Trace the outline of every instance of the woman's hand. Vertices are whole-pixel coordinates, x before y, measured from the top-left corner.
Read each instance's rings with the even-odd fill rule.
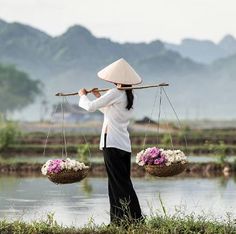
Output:
[[[87,95],[87,93],[86,89],[82,88],[84,89],[80,89],[79,92],[79,96],[86,95]]]
[[[93,88],[92,91],[93,95],[98,98],[101,96],[100,91],[99,93],[98,88]]]

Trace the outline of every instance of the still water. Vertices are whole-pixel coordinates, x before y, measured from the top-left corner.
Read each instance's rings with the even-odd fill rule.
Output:
[[[0,218],[14,219],[19,218],[28,221],[32,220],[45,219],[47,212],[55,212],[54,216],[58,223],[66,225],[82,226],[92,217],[96,224],[109,223],[109,207],[107,191],[107,178],[88,178],[77,184],[65,185],[56,185],[47,180],[45,177],[37,177],[25,178],[5,176],[0,176]],[[138,196],[144,214],[148,215],[156,211],[160,214],[163,214],[158,196],[160,194],[168,214],[174,214],[179,210],[186,213],[204,214],[210,218],[213,216],[218,218],[225,217],[228,212],[234,217],[236,217],[236,204],[235,200],[236,194],[236,182],[235,178],[219,178],[182,178],[176,177],[168,179],[160,179],[147,177],[145,178],[133,178],[133,183]]]

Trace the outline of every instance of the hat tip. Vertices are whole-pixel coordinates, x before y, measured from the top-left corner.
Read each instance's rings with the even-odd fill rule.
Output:
[[[122,56],[118,61],[126,61]]]

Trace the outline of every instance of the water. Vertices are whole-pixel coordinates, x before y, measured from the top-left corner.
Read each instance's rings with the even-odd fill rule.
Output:
[[[82,226],[92,217],[97,224],[105,223],[109,223],[109,205],[107,187],[107,178],[88,178],[79,183],[67,185],[55,185],[44,177],[25,178],[4,176],[0,177],[0,218],[16,219],[20,218],[26,221],[44,219],[48,212],[55,212],[55,217],[58,223],[68,225]],[[168,179],[160,179],[147,177],[145,178],[133,178],[133,183],[141,204],[142,210],[147,215],[151,213],[151,206],[153,211],[158,211],[163,214],[158,196],[160,194],[168,213],[173,215],[179,208],[182,212],[189,213],[194,212],[197,214],[204,214],[209,217],[213,216],[218,218],[225,217],[227,212],[236,217],[236,205],[235,201],[236,191],[236,182],[233,177],[227,178],[208,178],[204,179],[200,178],[180,178],[176,177]]]

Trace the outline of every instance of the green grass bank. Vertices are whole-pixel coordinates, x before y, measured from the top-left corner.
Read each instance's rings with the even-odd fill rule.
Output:
[[[133,224],[127,225],[127,222],[124,221],[123,225],[117,226],[112,225],[110,226],[104,224],[100,225],[96,225],[93,220],[81,228],[77,228],[72,226],[69,227],[60,225],[54,220],[53,215],[49,214],[46,220],[35,221],[28,223],[19,220],[15,221],[0,220],[0,233],[3,234],[71,234],[121,234],[129,233],[142,234],[146,233],[165,234],[211,234],[236,234],[236,229],[235,220],[228,218],[222,222],[216,221],[210,221],[205,218],[201,216],[195,217],[193,215],[189,215],[182,218],[178,216],[165,216],[152,215],[151,217],[147,218],[144,224]]]

